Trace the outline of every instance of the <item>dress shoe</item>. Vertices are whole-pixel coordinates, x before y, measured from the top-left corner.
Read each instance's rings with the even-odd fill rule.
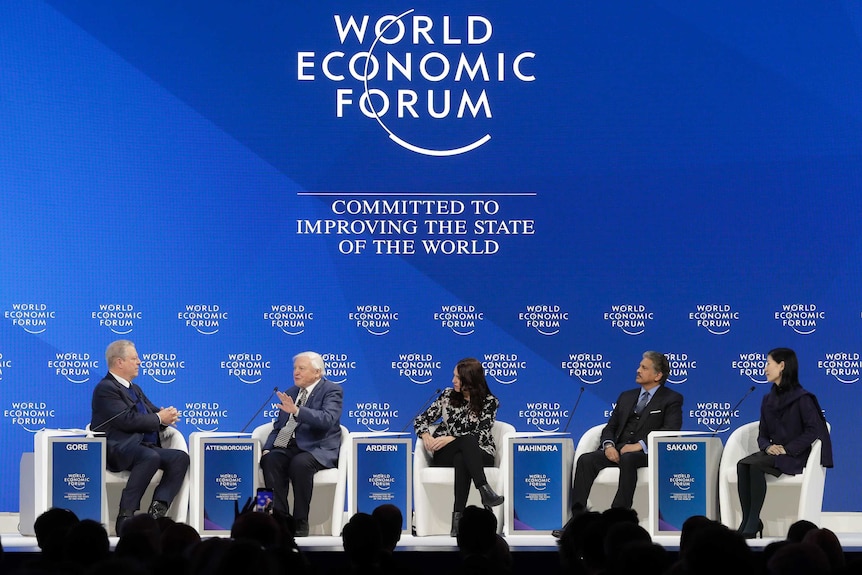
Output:
[[[501,505],[504,501],[504,497],[499,495],[486,483],[479,488],[482,504],[484,507],[489,509],[493,507]]]
[[[570,519],[566,523],[562,528],[556,529],[551,532],[552,536],[557,539],[561,538],[562,534],[572,521],[577,517],[587,512],[586,508],[583,504],[579,503],[575,503],[572,507],[572,514]]]
[[[309,524],[307,520],[300,519],[296,519],[296,530],[295,537],[307,537],[309,534]]]
[[[156,519],[166,516],[170,505],[165,502],[161,501],[153,500],[149,508],[147,513],[151,516]]]
[[[738,532],[740,534],[746,539],[762,538],[763,534],[763,524],[761,520],[758,520],[758,526],[756,530],[749,532],[744,530],[744,526],[741,526]]]
[[[452,515],[450,534],[451,537],[457,537],[458,534],[459,524],[462,514],[462,512],[453,512]]]
[[[115,532],[116,536],[121,537],[122,535],[123,524],[134,515],[134,510],[121,510],[116,520],[115,525]]]

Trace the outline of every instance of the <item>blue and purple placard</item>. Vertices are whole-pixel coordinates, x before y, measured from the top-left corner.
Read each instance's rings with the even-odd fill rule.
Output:
[[[512,439],[511,458],[512,472],[511,485],[513,517],[512,522],[512,532],[550,531],[559,528],[565,521],[569,484],[566,471],[568,464],[566,442],[571,443],[569,439],[546,440]]]
[[[707,445],[705,441],[692,440],[688,441],[660,441],[658,445],[658,486],[659,531],[680,531],[685,520],[694,515],[707,516],[709,512],[707,470]]]
[[[255,455],[255,439],[236,439],[230,440],[218,439],[201,442],[204,450],[203,461],[203,497],[204,531],[229,531],[234,521],[236,508],[242,509],[248,498],[255,496],[255,476],[258,467]]]
[[[50,438],[52,461],[49,501],[49,506],[72,510],[81,519],[92,519],[102,523],[102,491],[104,487],[105,460],[104,453],[104,440],[87,438],[68,439],[62,438]]]
[[[412,487],[411,475],[412,449],[412,440],[408,438],[394,439],[361,438],[354,440],[355,473],[352,500],[355,504],[354,512],[370,513],[378,506],[384,504],[393,504],[401,510],[404,520],[402,530],[407,531],[412,509],[410,496]]]

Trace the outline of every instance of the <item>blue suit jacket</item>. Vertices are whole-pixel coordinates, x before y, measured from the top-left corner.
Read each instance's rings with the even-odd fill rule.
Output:
[[[334,468],[337,464],[341,439],[340,419],[343,401],[343,391],[340,385],[322,378],[300,408],[294,438],[299,449],[311,453],[320,464],[327,468]],[[281,409],[279,416],[263,447],[264,450],[271,450],[278,432],[288,421],[289,415]],[[295,402],[300,391],[300,387],[294,386],[286,392]]]
[[[132,382],[132,388],[143,401],[149,413],[139,413],[123,385],[118,382],[109,372],[94,388],[92,400],[91,430],[97,432],[105,432],[107,449],[106,458],[107,468],[112,471],[121,471],[131,468],[133,457],[132,448],[140,445],[146,432],[157,432],[164,427],[156,413],[160,410],[147,397],[139,386]]]
[[[661,386],[656,391],[642,413],[634,436],[630,442],[645,441],[650,431],[665,430],[677,431],[681,429],[683,396],[665,386]],[[626,422],[633,412],[642,391],[641,387],[634,389],[623,392],[619,397],[609,420],[602,432],[601,439],[602,443],[607,440],[617,443],[621,441]]]

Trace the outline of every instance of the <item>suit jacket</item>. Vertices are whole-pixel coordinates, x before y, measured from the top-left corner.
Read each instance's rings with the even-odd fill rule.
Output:
[[[164,428],[156,414],[160,410],[147,397],[139,386],[132,382],[131,387],[142,400],[149,413],[139,413],[134,402],[130,398],[125,387],[109,372],[94,388],[92,399],[91,431],[106,432],[106,454],[107,468],[112,471],[122,471],[130,468],[132,464],[133,448],[141,444],[145,432],[157,432]]]
[[[311,453],[320,464],[327,468],[331,468],[337,465],[341,440],[340,419],[343,401],[343,391],[340,385],[322,378],[315,387],[299,410],[294,438],[299,449]],[[276,436],[289,419],[289,414],[281,410],[279,416],[263,447],[264,450],[272,450]],[[285,392],[296,402],[300,389],[297,385]]]
[[[627,439],[628,444],[646,440],[649,432],[659,430],[680,430],[682,425],[682,410],[683,396],[665,386],[660,386],[656,391],[642,413],[636,427],[634,437]],[[643,390],[639,387],[620,394],[615,407],[601,435],[601,442],[612,441],[616,445],[623,439],[622,434],[628,419],[633,413],[636,404]]]
[[[762,401],[758,440],[759,447],[763,451],[772,444],[783,445],[787,454],[775,456],[775,467],[785,474],[795,475],[801,473],[806,464],[811,448],[811,443],[816,439],[821,439],[821,465],[831,468],[833,464],[831,439],[818,401],[815,395],[800,387],[794,389],[780,390],[778,386],[774,386]]]

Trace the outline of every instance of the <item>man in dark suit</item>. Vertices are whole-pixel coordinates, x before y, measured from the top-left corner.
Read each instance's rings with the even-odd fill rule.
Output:
[[[623,392],[619,397],[608,421],[601,434],[601,447],[596,451],[583,454],[577,461],[571,500],[573,510],[584,509],[595,478],[602,469],[612,466],[620,467],[620,478],[616,495],[611,507],[631,508],[637,481],[637,469],[648,464],[646,436],[653,430],[681,430],[683,395],[664,387],[670,371],[669,362],[663,354],[653,351],[646,351],[635,376],[639,388]]]
[[[281,413],[265,443],[260,464],[264,474],[265,486],[273,491],[274,498],[273,507],[276,512],[289,513],[288,499],[289,487],[293,483],[294,495],[293,515],[296,522],[297,536],[308,536],[308,516],[313,487],[313,475],[321,469],[332,468],[337,465],[341,440],[340,418],[342,409],[343,395],[341,386],[325,379],[325,366],[321,356],[313,352],[303,352],[294,357],[294,386],[286,392],[278,392]]]
[[[139,509],[142,497],[152,478],[159,469],[163,469],[163,476],[154,493],[148,513],[156,518],[166,515],[171,503],[181,487],[189,466],[189,456],[185,451],[161,448],[159,431],[178,421],[178,411],[173,407],[157,408],[132,380],[138,376],[141,363],[133,341],[119,340],[108,345],[106,357],[109,372],[94,388],[92,400],[91,432],[105,432],[107,448],[106,458],[108,470],[115,472],[129,470],[130,475],[121,497],[115,532],[120,536],[123,523]]]

